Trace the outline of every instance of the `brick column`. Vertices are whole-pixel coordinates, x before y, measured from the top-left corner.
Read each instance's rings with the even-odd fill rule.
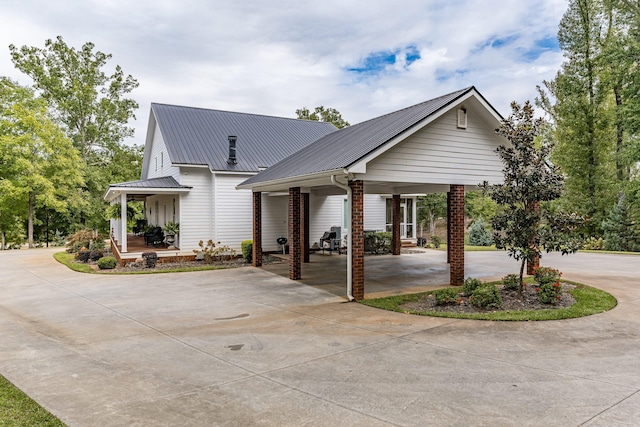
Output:
[[[309,249],[310,243],[310,229],[309,206],[309,193],[302,193],[301,202],[301,221],[302,225],[301,232],[301,239],[303,262],[308,264],[310,261],[309,255],[310,255]]]
[[[254,267],[258,267],[262,266],[262,237],[261,208],[262,192],[253,192],[253,223],[252,264]]]
[[[301,196],[300,187],[293,187],[289,189],[288,213],[289,217],[289,227],[288,231],[289,239],[289,278],[292,280],[297,280],[301,279],[301,235],[300,230],[301,226],[300,203]]]
[[[534,273],[534,269],[539,267],[540,265],[540,259],[539,255],[536,255],[531,262],[527,261],[527,272],[526,270],[527,275],[533,275]],[[532,207],[533,211],[539,215],[540,213],[540,202],[538,201],[533,203]]]
[[[447,205],[446,209],[447,233],[446,237],[447,241],[447,263],[450,263],[451,247],[450,243],[451,239],[450,229],[451,229],[450,225],[451,221],[450,222],[451,214],[451,193],[447,191]]]
[[[362,181],[348,181],[352,191],[352,202],[351,209],[352,215],[351,230],[350,230],[352,242],[352,290],[355,300],[360,300],[364,299],[364,190]]]
[[[448,224],[450,239],[448,243],[448,249],[450,246],[450,285],[456,286],[464,284],[464,230],[465,226],[464,219],[464,185],[450,185],[450,215]]]
[[[400,213],[400,195],[394,194],[392,198],[392,255],[400,255],[401,251],[400,224],[401,222]]]

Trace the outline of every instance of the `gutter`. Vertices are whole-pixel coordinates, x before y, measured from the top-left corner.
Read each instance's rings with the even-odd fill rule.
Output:
[[[352,238],[348,236],[347,241],[347,284],[346,289],[347,297],[350,302],[355,300],[352,293],[352,271]],[[348,207],[348,211],[347,216],[350,225],[352,222],[352,211],[351,207],[352,201],[352,189],[347,185],[341,183],[336,180],[336,175],[331,175],[331,181],[333,185],[346,191],[347,193],[348,201],[347,205]],[[349,233],[352,233],[352,230],[349,230]]]

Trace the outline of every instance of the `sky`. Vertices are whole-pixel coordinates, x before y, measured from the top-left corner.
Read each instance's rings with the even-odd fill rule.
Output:
[[[537,97],[536,85],[554,78],[564,59],[557,40],[558,24],[567,7],[567,0],[294,0],[98,0],[3,0],[0,6],[0,74],[28,86],[32,81],[15,68],[10,57],[8,45],[44,47],[45,40],[61,36],[67,44],[77,49],[87,42],[94,42],[95,50],[114,55],[103,70],[110,75],[118,64],[141,84],[129,95],[139,103],[136,119],[129,122],[136,134],[125,143],[144,144],[151,102],[296,118],[295,111],[302,107],[313,108],[320,105],[337,109],[347,121],[353,124],[474,85],[503,116],[509,115],[511,101],[522,103]]]

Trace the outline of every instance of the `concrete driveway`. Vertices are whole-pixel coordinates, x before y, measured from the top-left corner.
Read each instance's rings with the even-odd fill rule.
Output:
[[[561,268],[565,277],[601,287],[615,295],[620,304],[610,312],[579,319],[545,322],[492,322],[432,318],[390,313],[349,302],[327,291],[287,279],[266,270],[252,268],[190,273],[127,276],[86,275],[69,271],[51,258],[52,250],[0,252],[0,373],[71,426],[254,426],[503,425],[597,426],[640,425],[640,257],[582,254],[569,257],[545,256],[542,264]],[[468,273],[490,279],[518,269],[502,252],[467,253]],[[444,252],[399,257],[429,263],[443,263]],[[379,269],[396,268],[397,256],[366,261]]]

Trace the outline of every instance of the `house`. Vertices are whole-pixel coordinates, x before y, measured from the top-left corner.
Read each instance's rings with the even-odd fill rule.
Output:
[[[327,123],[152,103],[145,146],[142,175],[139,181],[110,185],[104,198],[112,203],[125,203],[132,200],[144,200],[147,223],[161,226],[169,221],[181,223],[176,247],[164,256],[192,254],[199,241],[209,239],[239,249],[242,241],[252,239],[259,252],[280,250],[277,239],[284,236],[297,248],[300,234],[307,248],[334,225],[340,227],[342,236],[349,236],[352,230],[352,202],[347,183],[366,177],[360,211],[365,213],[360,229],[394,231],[394,241],[416,237],[416,195],[450,190],[450,184],[460,183],[473,190],[484,179],[501,180],[501,166],[494,149],[503,143],[494,131],[502,118],[475,89],[471,87],[339,130]],[[139,249],[129,251],[125,218],[111,222],[113,245],[122,259],[134,259],[140,256]],[[292,228],[290,205],[292,187],[298,189],[302,206],[304,229]],[[259,215],[259,244],[255,244],[256,211]]]
[[[293,280],[302,279],[302,265],[309,260],[306,254],[308,232],[306,219],[313,221],[314,212],[310,212],[310,218],[300,218],[305,209],[304,194],[346,195],[347,201],[348,246],[346,292],[350,300],[364,298],[364,231],[370,213],[366,205],[366,197],[372,195],[391,194],[393,254],[400,255],[401,221],[401,200],[403,194],[446,192],[448,196],[448,261],[450,265],[450,284],[461,285],[464,279],[464,191],[475,190],[480,182],[502,183],[502,164],[496,153],[497,146],[508,144],[507,140],[495,133],[503,118],[473,86],[407,108],[384,115],[326,135],[239,185],[237,189],[250,189],[253,193],[255,217],[253,227],[253,264],[260,266],[264,224],[262,216],[265,212],[262,202],[265,194],[288,192],[290,250],[289,263],[289,278]]]

